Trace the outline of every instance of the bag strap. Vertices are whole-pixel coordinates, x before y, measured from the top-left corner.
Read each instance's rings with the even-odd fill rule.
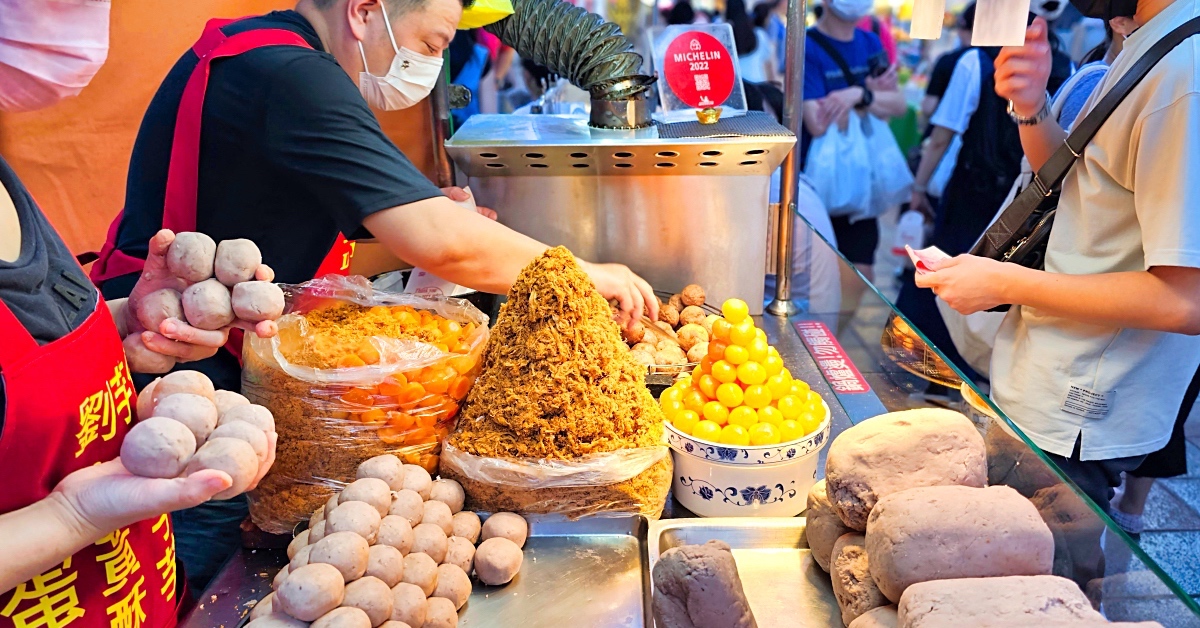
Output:
[[[1127,96],[1159,61],[1182,42],[1200,33],[1200,17],[1196,17],[1181,25],[1155,44],[1121,77],[1110,91],[1102,97],[1099,103],[1076,125],[1070,134],[1033,177],[1030,187],[1037,189],[1042,196],[1050,197],[1103,124]]]
[[[813,41],[827,53],[839,68],[843,74],[848,87],[850,87],[858,85],[851,70],[847,61],[834,46],[826,35],[814,27],[807,30],[808,34],[812,37]]]

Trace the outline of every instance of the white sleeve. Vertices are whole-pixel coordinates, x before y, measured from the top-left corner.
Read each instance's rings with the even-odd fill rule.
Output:
[[[954,69],[946,91],[930,121],[934,125],[949,129],[961,134],[966,131],[971,117],[978,108],[981,88],[981,71],[977,49],[972,49],[963,54],[959,59]]]
[[[1135,210],[1142,232],[1142,242],[1147,269],[1158,266],[1200,267],[1200,185],[1196,185],[1200,178],[1200,93],[1191,93],[1144,118],[1135,134],[1137,150],[1132,161],[1135,165],[1133,180]]]

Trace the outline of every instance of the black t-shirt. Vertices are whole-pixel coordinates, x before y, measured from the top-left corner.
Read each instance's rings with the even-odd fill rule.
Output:
[[[970,48],[961,47],[938,56],[935,62],[925,93],[926,96],[934,96],[940,99],[946,92],[959,58]]]
[[[21,230],[21,246],[18,258],[13,262],[0,261],[0,299],[41,346],[56,341],[77,328],[94,312],[98,302],[98,293],[54,229],[49,223],[15,173],[4,160],[0,157],[0,183],[11,198],[15,207]],[[0,375],[0,427],[2,427],[5,410],[4,378]]]
[[[213,62],[203,111],[196,228],[218,240],[244,237],[255,241],[280,282],[293,283],[310,280],[340,231],[352,237],[368,237],[361,225],[364,218],[384,209],[441,195],[384,134],[353,80],[323,48],[310,22],[292,10],[241,20],[222,29],[228,35],[261,28],[280,28],[300,34],[314,49],[275,45]],[[184,87],[198,60],[189,49],[168,73],[146,112],[131,156],[124,219],[118,233],[118,248],[136,257],[145,257],[148,241],[162,225],[163,202],[176,115]],[[122,296],[130,290],[135,278],[105,283],[104,293]]]
[[[420,173],[385,134],[360,93],[356,83],[323,48],[313,26],[295,11],[281,11],[236,22],[222,29],[226,36],[261,28],[281,28],[300,34],[314,49],[275,45],[213,62],[203,111],[196,228],[218,241],[243,237],[255,241],[280,283],[297,283],[311,279],[340,232],[353,237],[368,237],[361,220],[375,212],[441,195],[441,191]],[[145,113],[131,157],[123,219],[117,238],[118,249],[144,259],[149,239],[162,227],[163,203],[176,116],[184,87],[199,59],[190,49],[174,64]],[[218,385],[236,388],[237,363],[226,351],[216,358],[185,366],[207,372]],[[137,279],[129,275],[104,282],[103,292],[107,298],[127,296]]]

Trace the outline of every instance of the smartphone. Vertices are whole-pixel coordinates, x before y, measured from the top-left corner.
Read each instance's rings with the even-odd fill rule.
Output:
[[[882,55],[878,55],[870,58],[868,62],[869,76],[873,78],[876,78],[886,73],[890,67],[886,57]]]

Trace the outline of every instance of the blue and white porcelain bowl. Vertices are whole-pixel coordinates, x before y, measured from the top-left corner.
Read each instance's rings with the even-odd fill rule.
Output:
[[[830,428],[830,410],[824,403],[825,416],[819,429],[805,438],[785,444],[762,446],[728,446],[698,439],[677,430],[670,424],[666,424],[666,438],[672,452],[674,466],[673,493],[682,505],[697,515],[707,517],[748,516],[792,517],[805,510],[808,491],[816,481],[817,464],[820,450],[827,444]]]

